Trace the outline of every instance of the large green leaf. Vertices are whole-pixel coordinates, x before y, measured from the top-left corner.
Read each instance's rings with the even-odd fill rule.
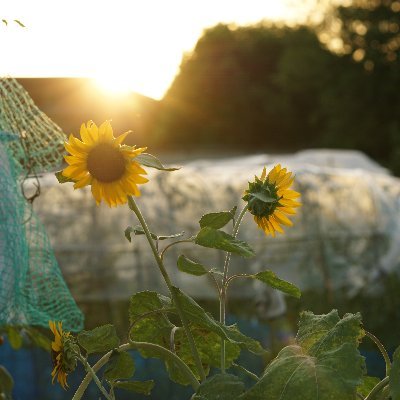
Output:
[[[201,276],[207,274],[210,268],[207,269],[204,265],[203,267],[203,265],[191,260],[185,256],[181,254],[178,258],[177,263],[178,269],[183,272],[193,275],[197,276]]]
[[[150,380],[148,381],[121,381],[115,382],[113,386],[117,388],[123,389],[129,391],[138,393],[146,395],[149,395],[151,391],[154,386],[154,381]]]
[[[315,400],[329,400],[333,399],[352,400],[356,399],[356,388],[361,384],[365,368],[364,358],[359,354],[357,347],[363,333],[359,314],[354,315],[350,314],[345,315],[343,319],[339,319],[336,310],[324,316],[316,316],[310,313],[304,313],[301,318],[299,330],[295,345],[285,347],[267,367],[259,382],[241,396],[240,400]]]
[[[201,228],[208,227],[216,229],[219,229],[223,227],[230,221],[234,218],[236,211],[237,207],[234,207],[232,210],[212,213],[206,214],[202,216],[199,222]]]
[[[393,360],[389,375],[389,383],[390,393],[392,397],[392,400],[400,400],[400,345],[395,351],[393,355]]]
[[[230,342],[248,350],[256,354],[264,354],[265,352],[259,342],[241,333],[235,325],[227,326],[217,321],[189,296],[185,294],[178,288],[172,287],[178,301],[188,321],[189,321],[193,324],[215,333],[222,338]]]
[[[173,171],[178,170],[181,168],[179,167],[165,167],[158,159],[158,158],[151,154],[146,153],[142,153],[142,154],[135,156],[134,160],[144,166],[154,168],[159,170],[168,171]]]
[[[164,347],[169,348],[170,335],[171,331],[174,326],[169,320],[167,316],[167,310],[171,308],[171,302],[169,298],[152,291],[145,291],[134,294],[131,298],[129,309],[129,319],[132,326],[130,333],[132,339],[136,341],[148,342],[160,345]],[[140,352],[144,357],[157,357],[159,353],[154,353],[154,351],[146,349],[146,350],[141,349]]]
[[[109,324],[98,327],[90,331],[83,331],[77,336],[78,342],[87,352],[88,354],[102,352],[106,352],[115,348],[119,346],[119,339],[116,333],[115,327]]]
[[[132,377],[134,373],[135,369],[134,361],[132,357],[128,353],[115,351],[111,356],[106,368],[104,372],[104,376],[109,382],[114,381],[118,379],[128,379]]]
[[[220,368],[221,358],[221,338],[215,333],[196,325],[190,324],[190,330],[194,339],[206,375],[208,375],[211,367],[215,367]],[[191,350],[184,330],[181,328],[176,331],[174,338],[174,342],[176,354],[189,366],[194,374],[199,378],[197,368],[192,356]],[[225,354],[226,368],[229,368],[232,364],[240,355],[240,346],[226,341]],[[184,385],[190,384],[190,381],[173,365],[166,364],[169,371],[171,379],[175,382]]]
[[[240,255],[244,257],[251,257],[255,255],[254,250],[245,242],[241,241],[226,233],[222,231],[210,227],[202,228],[195,238],[195,243],[201,246],[210,248],[214,248],[228,252],[234,253]]]
[[[239,398],[240,394],[244,392],[245,387],[244,384],[237,376],[229,374],[218,374],[211,377],[201,384],[192,398],[192,400],[234,400]]]

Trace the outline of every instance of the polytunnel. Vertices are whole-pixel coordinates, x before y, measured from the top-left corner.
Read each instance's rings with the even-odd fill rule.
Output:
[[[249,180],[261,175],[262,167],[270,168],[278,162],[296,174],[294,189],[300,192],[302,205],[293,219],[294,227],[284,229],[285,233],[274,238],[266,236],[255,224],[250,214],[245,215],[238,237],[248,242],[255,250],[256,256],[247,260],[235,255],[231,262],[231,273],[252,273],[267,269],[275,271],[279,277],[298,285],[300,289],[343,290],[350,296],[367,287],[371,290],[379,290],[379,276],[396,270],[400,260],[400,180],[360,152],[340,150],[308,150],[289,155],[257,155],[214,160],[203,159],[184,163],[180,170],[173,172],[149,170],[150,182],[142,186],[142,195],[137,201],[152,231],[158,234],[172,234],[184,231],[183,238],[189,238],[199,230],[199,220],[204,213],[228,210],[237,205],[239,210],[245,205],[241,198]],[[144,236],[134,236],[130,244],[124,236],[125,228],[139,224],[128,207],[110,208],[104,205],[97,206],[88,188],[74,191],[71,183],[59,184],[53,174],[45,174],[40,178],[41,196],[35,203],[35,209],[46,227],[63,274],[76,301],[125,300],[134,292],[148,289],[166,292],[164,285]],[[176,257],[183,254],[212,268],[222,269],[224,252],[184,243],[171,247],[166,257],[166,264],[174,283],[197,299],[216,299],[216,293],[208,277],[193,277],[177,270]],[[239,299],[253,298],[263,289],[248,280],[236,280],[229,296]],[[159,242],[160,249],[170,242]]]

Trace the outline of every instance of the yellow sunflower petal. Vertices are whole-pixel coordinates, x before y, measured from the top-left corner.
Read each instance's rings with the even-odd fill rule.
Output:
[[[279,200],[279,204],[283,205],[281,206],[286,206],[292,208],[298,207],[301,206],[301,203],[294,200],[282,198],[282,199]]]
[[[121,145],[125,139],[132,131],[128,131],[124,133],[115,138],[113,143],[117,145]]]
[[[294,208],[286,207],[279,207],[278,205],[278,209],[283,212],[287,214],[291,214],[292,215],[296,214],[296,210],[292,209]]]
[[[110,121],[106,120],[108,121],[106,121],[100,125],[99,130],[99,141],[102,142],[106,142],[111,143],[114,139],[113,130]]]
[[[296,191],[288,189],[284,191],[284,198],[289,199],[294,199],[300,197],[300,193]]]
[[[274,212],[274,216],[278,222],[283,224],[287,226],[292,226],[293,224],[286,215],[277,209]]]
[[[283,234],[284,232],[278,221],[273,217],[275,216],[271,216],[269,219],[269,221],[273,227],[275,231],[277,231]]]
[[[74,189],[79,189],[91,184],[93,178],[92,177],[90,174],[87,174],[86,176],[77,181],[74,185]]]
[[[95,136],[92,134],[92,130],[87,126],[84,124],[82,124],[80,130],[80,135],[83,143],[87,144],[92,145],[97,141]]]
[[[264,167],[260,178],[261,181],[265,181],[264,180],[266,176],[266,167]]]
[[[92,182],[91,186],[91,190],[92,194],[96,201],[96,202],[98,206],[101,202],[103,195],[103,188],[101,184],[95,179],[93,179]]]

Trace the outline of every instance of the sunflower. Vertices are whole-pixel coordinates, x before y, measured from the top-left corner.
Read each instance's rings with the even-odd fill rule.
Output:
[[[75,369],[77,364],[77,355],[79,350],[72,335],[68,332],[63,331],[62,326],[62,322],[59,322],[49,321],[49,326],[54,335],[54,340],[51,344],[51,354],[54,368],[51,374],[53,384],[56,377],[61,386],[64,388],[68,387],[67,380],[67,375]]]
[[[97,127],[91,120],[86,125],[82,124],[80,130],[81,141],[70,134],[69,140],[65,142],[65,147],[70,155],[64,157],[68,165],[62,172],[63,176],[75,182],[74,187],[76,189],[91,185],[91,190],[98,206],[103,199],[111,207],[126,203],[128,195],[141,196],[137,185],[147,183],[148,179],[142,176],[148,174],[134,158],[147,148],[137,148],[121,144],[129,133],[129,131],[115,138],[109,120]]]
[[[295,200],[301,195],[290,188],[294,180],[292,173],[283,168],[278,164],[267,175],[265,166],[260,179],[256,176],[254,182],[249,182],[249,188],[245,192],[243,199],[248,202],[248,210],[254,217],[255,222],[267,235],[271,235],[275,237],[275,232],[284,233],[283,229],[281,225],[292,226],[293,224],[285,214],[296,214],[296,208],[302,204]]]

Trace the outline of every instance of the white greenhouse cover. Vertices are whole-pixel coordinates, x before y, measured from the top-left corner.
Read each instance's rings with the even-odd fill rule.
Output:
[[[233,255],[231,273],[252,273],[271,268],[282,278],[291,281],[302,289],[330,290],[343,289],[351,296],[367,285],[372,289],[379,287],[379,275],[399,269],[400,262],[400,180],[360,152],[333,150],[308,150],[289,155],[259,155],[217,160],[198,160],[186,163],[178,172],[162,172],[148,169],[150,182],[142,186],[142,195],[137,201],[152,231],[158,234],[171,234],[185,231],[184,238],[189,238],[199,230],[198,221],[204,213],[228,210],[237,204],[240,211],[244,204],[241,198],[249,180],[260,175],[264,165],[268,169],[280,163],[296,174],[294,189],[301,193],[302,206],[293,220],[294,226],[275,238],[267,237],[255,224],[250,214],[245,215],[238,238],[248,242],[256,252],[256,257],[248,259]],[[52,174],[41,176],[41,196],[35,202],[35,208],[46,227],[65,278],[75,298],[81,300],[127,299],[134,292],[148,289],[165,291],[163,283],[144,236],[135,236],[130,244],[124,236],[125,227],[138,225],[133,213],[125,206],[111,209],[104,205],[97,207],[89,190],[73,190],[72,183],[59,184]],[[171,248],[166,257],[166,264],[175,284],[197,298],[209,299],[217,297],[211,282],[207,277],[193,277],[177,270],[176,258],[182,253],[210,267],[222,269],[225,253],[185,243]],[[255,298],[260,292],[260,287],[250,281],[237,279],[229,292],[232,297]],[[160,242],[160,249],[171,241]]]

